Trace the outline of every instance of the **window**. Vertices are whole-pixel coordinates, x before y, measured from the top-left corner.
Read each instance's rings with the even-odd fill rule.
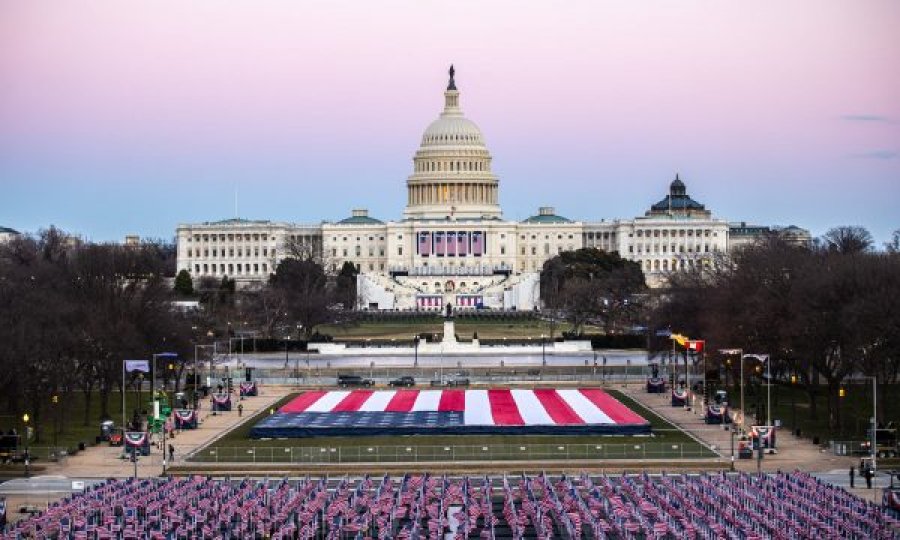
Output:
[[[332,251],[332,255],[334,258],[337,254],[337,252],[336,248],[333,248]]]
[[[347,257],[348,253],[348,252],[347,248],[343,248],[343,257]]]
[[[402,256],[403,254],[402,246],[398,246],[398,252],[397,254]]]
[[[500,250],[501,255],[505,255],[506,254],[506,250],[504,245],[501,245]]]

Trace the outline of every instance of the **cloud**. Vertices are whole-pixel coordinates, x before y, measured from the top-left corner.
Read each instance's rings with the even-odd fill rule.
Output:
[[[886,160],[895,159],[900,157],[900,152],[889,150],[876,150],[855,154],[851,156],[855,158],[866,159],[873,159]]]
[[[846,121],[857,122],[884,123],[894,123],[889,117],[880,115],[866,114],[852,114],[848,115],[843,115],[841,118]]]

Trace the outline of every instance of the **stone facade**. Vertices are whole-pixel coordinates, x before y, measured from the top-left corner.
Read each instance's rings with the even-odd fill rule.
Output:
[[[178,270],[185,269],[194,277],[234,278],[240,287],[264,283],[282,258],[292,255],[314,256],[334,273],[348,260],[360,270],[358,309],[442,309],[449,303],[462,310],[480,307],[532,309],[539,304],[537,278],[545,261],[564,251],[593,246],[639,262],[651,286],[657,285],[669,271],[702,267],[729,250],[729,224],[689,197],[685,185],[677,175],[664,199],[650,207],[644,216],[628,220],[574,221],[556,214],[554,207],[541,207],[537,214],[520,222],[503,220],[499,200],[499,180],[491,168],[491,156],[480,128],[463,115],[452,72],[440,116],[426,128],[413,160],[413,170],[407,181],[407,204],[401,220],[383,221],[370,216],[366,209],[355,209],[347,219],[313,225],[235,219],[178,226]]]

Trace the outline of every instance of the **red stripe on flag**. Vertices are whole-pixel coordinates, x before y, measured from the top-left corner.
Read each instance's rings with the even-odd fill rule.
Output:
[[[535,389],[533,392],[546,411],[556,424],[584,424],[585,422],[557,392],[555,389]]]
[[[292,413],[298,413],[303,412],[327,393],[326,391],[308,391],[301,394],[279,409],[279,412]]]
[[[489,389],[488,394],[492,415],[495,425],[524,425],[524,421],[519,412],[518,407],[509,389]]]
[[[419,394],[419,390],[399,390],[394,395],[385,408],[385,412],[407,412],[411,411]]]
[[[465,409],[465,390],[443,390],[439,402],[438,411],[443,412],[463,412]]]
[[[371,390],[353,390],[339,403],[333,408],[331,412],[356,412],[374,392]]]
[[[596,406],[600,409],[612,420],[617,424],[645,424],[647,421],[617,400],[602,390],[598,389],[580,389],[579,391]]]

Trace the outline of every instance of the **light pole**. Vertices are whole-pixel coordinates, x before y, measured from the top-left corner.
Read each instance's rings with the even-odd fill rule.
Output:
[[[877,376],[862,376],[863,379],[872,379],[873,403],[873,411],[871,433],[871,454],[873,475],[877,470]]]
[[[31,429],[29,425],[30,417],[27,412],[23,414],[22,419],[25,426],[24,434],[25,438],[25,449],[24,453],[25,473],[26,478],[30,477],[30,464],[29,441],[30,429]]]
[[[742,434],[745,430],[745,419],[744,396],[744,363],[743,365],[744,356],[742,347],[735,349],[720,349],[718,353],[725,355],[738,355],[740,360],[740,397],[741,419],[741,428]]]
[[[545,348],[546,343],[544,334],[541,335],[542,355],[542,366],[546,366],[547,365],[546,361]]]
[[[414,367],[417,368],[418,366],[418,359],[417,352],[419,344],[419,338],[418,334],[414,336]]]
[[[157,358],[177,358],[179,354],[171,352],[163,352],[161,353],[156,353],[152,354],[152,379],[151,398],[153,401],[153,407],[154,419],[159,416],[159,409],[158,402],[156,398],[156,377],[157,373],[156,362]]]

